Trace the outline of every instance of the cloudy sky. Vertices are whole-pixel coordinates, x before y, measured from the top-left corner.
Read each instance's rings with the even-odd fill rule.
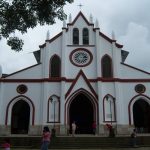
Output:
[[[149,60],[150,54],[150,15],[149,11],[150,5],[150,0],[74,0],[74,3],[66,5],[64,9],[67,15],[72,14],[73,20],[80,10],[78,6],[80,3],[84,6],[80,9],[88,20],[91,13],[95,22],[96,18],[99,22],[100,30],[106,35],[110,37],[113,30],[115,32],[115,36],[118,43],[124,45],[123,49],[129,51],[128,57],[125,63],[146,71],[150,72],[150,58]],[[35,51],[39,49],[39,45],[43,44],[45,42],[46,36],[47,31],[49,30],[51,38],[61,31],[63,22],[56,20],[56,24],[51,26],[39,26],[33,30],[28,30],[28,34],[20,35],[19,33],[15,33],[24,40],[24,44],[23,51],[18,53],[11,51],[9,47],[6,44],[6,40],[2,39],[0,42],[0,63],[2,67],[4,73],[11,73],[24,68],[32,65],[36,63],[36,62],[31,51]]]

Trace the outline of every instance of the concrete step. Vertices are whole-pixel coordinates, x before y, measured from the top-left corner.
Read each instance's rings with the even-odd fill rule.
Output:
[[[77,136],[79,137],[66,136],[60,137],[62,136],[60,136],[53,138],[51,141],[50,148],[53,149],[88,149],[113,148],[126,148],[131,147],[131,138],[129,137],[117,137],[111,138],[107,137],[91,136],[83,137]],[[10,138],[12,148],[16,148],[18,149],[22,148],[31,149],[39,149],[41,145],[41,137],[39,136],[33,136],[35,137],[27,136],[13,136],[8,137]],[[140,146],[145,147],[149,146],[150,148],[150,136],[140,136],[142,137],[137,137],[137,144]],[[3,143],[3,141],[5,137],[0,137],[0,143]]]

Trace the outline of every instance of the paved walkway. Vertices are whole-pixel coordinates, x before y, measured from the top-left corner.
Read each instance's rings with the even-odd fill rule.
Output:
[[[87,149],[90,150],[150,150],[150,147],[138,147],[136,148],[116,148],[102,149]],[[19,149],[21,148],[17,149],[12,149],[11,147],[11,150],[40,150],[38,149]],[[48,149],[51,150],[67,150],[65,149]],[[70,150],[80,150],[78,149],[67,149]],[[86,149],[79,149],[82,150],[88,150]]]

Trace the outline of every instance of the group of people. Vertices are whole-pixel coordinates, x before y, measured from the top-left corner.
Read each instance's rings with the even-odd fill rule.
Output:
[[[45,126],[43,129],[42,137],[42,141],[41,150],[48,150],[48,147],[50,143],[51,139],[51,133],[48,127],[49,126]],[[132,146],[136,147],[137,145],[136,146],[136,141],[137,133],[136,135],[136,130],[135,128],[131,134],[132,144]],[[5,141],[2,145],[2,147],[6,150],[10,150],[10,140],[7,138],[5,138]],[[75,121],[72,123],[72,136],[76,135],[75,134],[76,128],[77,127]],[[96,133],[96,122],[93,122],[92,127],[94,136]]]

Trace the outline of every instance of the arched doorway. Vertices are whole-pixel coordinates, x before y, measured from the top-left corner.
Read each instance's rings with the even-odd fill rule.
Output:
[[[94,110],[93,105],[89,99],[88,97],[81,93],[82,94],[77,95],[73,100],[70,105],[69,113],[70,127],[71,129],[71,124],[74,120],[76,122],[77,128],[76,133],[81,134],[91,134],[92,132],[92,123],[95,119],[94,118]]]
[[[28,103],[23,100],[18,100],[20,101],[17,101],[14,105],[12,109],[11,124],[11,133],[14,134],[27,134],[28,132],[29,125],[30,115],[30,107]]]
[[[150,132],[150,106],[145,100],[141,99],[140,99],[136,101],[133,106],[133,118],[134,124],[137,129],[138,132],[145,133],[143,132],[147,133]]]

